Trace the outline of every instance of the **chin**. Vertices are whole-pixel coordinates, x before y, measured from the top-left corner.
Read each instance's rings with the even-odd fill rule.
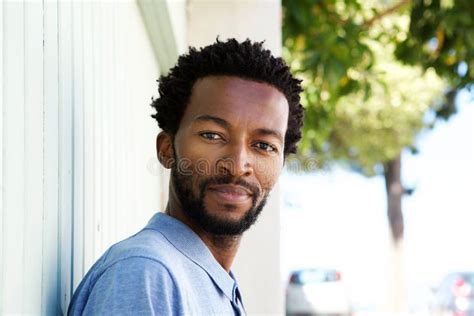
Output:
[[[230,224],[239,225],[239,223],[243,221],[246,216],[248,212],[248,210],[246,211],[242,210],[241,212],[231,212],[227,213],[227,212],[223,214],[222,212],[216,214],[210,213],[211,216],[215,218],[216,222],[217,221],[225,222]]]
[[[246,216],[251,211],[249,206],[244,206],[228,205],[218,205],[209,207],[205,207],[204,213],[205,213],[207,217],[212,217],[215,221],[220,221],[232,223],[231,222],[237,223],[243,220]]]
[[[210,212],[210,210],[205,210],[205,215],[201,219],[201,223],[204,229],[209,232],[219,235],[241,235],[251,227],[256,221],[259,215],[260,211],[253,209],[247,209],[240,212],[235,211],[231,212],[220,211],[216,213]]]

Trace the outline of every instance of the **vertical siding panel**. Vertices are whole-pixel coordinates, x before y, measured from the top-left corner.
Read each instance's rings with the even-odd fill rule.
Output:
[[[72,289],[76,288],[82,278],[84,270],[84,228],[85,178],[84,167],[86,163],[84,137],[87,130],[84,124],[85,92],[84,85],[84,50],[83,27],[83,7],[82,2],[73,2],[72,22],[73,24],[72,38],[73,52],[73,114],[74,120],[73,141],[74,145],[73,150],[73,202],[72,233],[72,275]]]
[[[107,71],[109,87],[108,101],[108,106],[109,136],[113,141],[114,146],[109,146],[108,156],[109,174],[108,179],[109,187],[109,204],[107,220],[109,225],[108,228],[107,245],[117,240],[115,234],[116,228],[113,224],[115,220],[116,202],[117,198],[116,193],[116,181],[114,181],[114,176],[120,175],[120,171],[116,169],[116,162],[115,158],[120,150],[121,146],[117,135],[116,121],[117,117],[117,112],[122,111],[122,107],[120,103],[115,100],[116,89],[116,84],[114,58],[113,51],[116,43],[114,27],[114,12],[118,4],[108,4],[106,14],[107,12],[107,36],[111,44],[107,46],[106,57],[108,67]]]
[[[128,141],[130,133],[129,123],[128,119],[130,118],[127,105],[125,104],[127,87],[125,71],[124,67],[125,63],[124,51],[125,47],[122,45],[123,33],[123,23],[120,23],[118,27],[118,31],[122,36],[118,41],[119,47],[117,52],[118,56],[118,64],[122,66],[117,69],[119,73],[118,77],[120,81],[119,96],[122,103],[122,115],[121,124],[123,124],[123,135],[122,140],[123,146],[128,146],[129,142]],[[121,172],[123,180],[120,185],[123,194],[127,194],[126,192],[130,193],[127,187],[131,185],[129,174],[131,173],[131,169],[126,166],[130,166],[129,159],[130,151],[124,150],[126,151],[122,151],[122,165]],[[130,199],[124,198],[121,205],[119,215],[120,213],[120,219],[126,218],[127,212],[130,208]],[[124,17],[124,5],[119,6],[118,19],[119,21],[123,21]],[[118,227],[119,235],[123,230],[124,220],[118,220]]]
[[[114,18],[115,9],[119,4],[108,4],[106,14],[107,12],[107,36],[111,44],[107,46],[106,57],[108,67],[107,71],[109,87],[108,101],[108,106],[109,136],[113,141],[114,146],[109,146],[108,156],[109,174],[108,178],[109,198],[109,204],[107,220],[108,224],[108,228],[107,245],[117,240],[116,236],[115,217],[117,196],[116,193],[117,181],[114,181],[114,175],[120,177],[120,171],[116,169],[116,157],[119,151],[121,150],[120,141],[117,135],[116,120],[117,122],[117,112],[123,111],[120,103],[115,99],[116,89],[115,67],[114,60],[114,50],[116,44]]]
[[[102,236],[101,231],[102,227],[102,214],[104,205],[103,202],[104,189],[103,184],[104,180],[103,159],[104,144],[103,143],[103,131],[102,116],[103,106],[101,98],[103,91],[103,78],[101,54],[102,51],[101,46],[100,36],[102,32],[102,28],[100,15],[101,3],[93,1],[91,15],[92,37],[93,65],[93,75],[95,79],[94,86],[94,107],[92,112],[94,128],[94,170],[93,174],[95,185],[94,208],[93,219],[94,235],[92,252],[93,256],[90,265],[100,256],[102,241]]]
[[[113,140],[109,138],[108,98],[106,96],[110,95],[107,68],[107,60],[105,59],[107,47],[111,44],[111,40],[108,38],[106,20],[106,3],[101,2],[97,4],[97,24],[100,25],[100,32],[97,36],[99,52],[99,76],[101,84],[100,93],[98,97],[100,101],[99,111],[101,116],[98,125],[101,126],[102,133],[100,138],[101,142],[101,158],[100,162],[101,168],[101,173],[100,177],[101,181],[102,194],[100,197],[101,201],[100,216],[100,231],[98,231],[101,241],[97,248],[96,256],[102,255],[102,250],[107,242],[108,226],[107,217],[109,205],[109,194],[110,190],[109,183],[109,169],[110,165],[108,159],[108,152],[114,145]]]
[[[60,134],[59,149],[60,157],[59,161],[60,165],[59,169],[60,183],[59,189],[60,243],[60,290],[60,304],[61,311],[65,314],[71,294],[72,239],[73,185],[73,148],[74,144],[73,133],[74,128],[73,113],[74,84],[73,71],[73,52],[72,48],[73,40],[73,34],[72,29],[73,25],[72,6],[71,1],[60,1],[58,4],[58,16],[59,74],[59,126]]]
[[[124,18],[123,16],[124,4],[117,5],[116,20],[121,22],[116,25],[115,33],[116,45],[115,53],[116,59],[116,64],[117,100],[120,100],[117,105],[118,107],[117,112],[119,116],[118,121],[120,127],[118,133],[122,148],[128,145],[127,138],[130,131],[128,130],[126,120],[127,116],[126,109],[124,105],[125,95],[127,90],[125,81],[124,68],[124,52],[125,46],[122,45],[123,34],[121,31],[121,27],[123,24]],[[117,228],[117,238],[119,238],[123,223],[121,219],[125,218],[126,213],[129,208],[127,196],[128,192],[126,187],[130,182],[128,175],[130,170],[127,163],[129,150],[120,150],[118,157],[118,170],[120,170],[121,180],[117,183],[118,189],[118,203],[117,214],[115,224]]]
[[[127,88],[126,91],[125,106],[127,107],[129,114],[127,118],[127,125],[130,126],[129,133],[129,137],[127,145],[130,149],[129,163],[132,167],[129,175],[130,179],[129,186],[130,193],[132,197],[137,197],[137,192],[140,184],[137,182],[138,172],[137,173],[138,160],[137,156],[144,153],[138,151],[138,144],[140,140],[138,138],[139,133],[137,133],[140,127],[136,123],[137,111],[138,105],[133,101],[137,100],[134,97],[134,89]],[[127,18],[127,22],[123,25],[124,39],[124,50],[125,56],[124,63],[124,67],[127,73],[126,81],[128,88],[130,83],[130,77],[133,77],[135,69],[132,69],[133,65],[130,61],[134,60],[133,50],[130,48],[134,46],[135,38],[133,38],[128,30],[133,29],[133,21]],[[125,218],[128,218],[130,222],[136,222],[143,210],[140,207],[140,201],[135,199],[130,204],[130,209],[126,214]],[[130,7],[126,9],[131,10],[130,5],[126,4]],[[128,231],[126,226],[124,232]],[[141,59],[136,59],[138,61]]]
[[[43,225],[41,225],[43,218],[43,99],[43,5],[39,2],[25,2],[25,70],[28,74],[25,78],[25,199],[25,212],[23,228],[25,239],[23,250],[23,281],[22,290],[25,298],[23,302],[22,311],[28,313],[41,314],[42,286],[42,262],[41,258],[43,246]],[[36,261],[40,264],[31,264]]]
[[[117,4],[110,8],[111,22],[111,35],[110,37],[112,42],[111,49],[109,53],[111,72],[112,91],[110,98],[112,107],[110,112],[112,124],[112,134],[115,139],[115,147],[116,149],[113,153],[111,158],[112,172],[111,176],[112,194],[110,223],[112,227],[111,232],[111,240],[114,241],[118,239],[117,230],[117,222],[119,201],[118,188],[118,181],[113,181],[113,175],[118,175],[122,173],[118,166],[118,161],[120,158],[120,153],[124,151],[120,149],[122,146],[121,142],[120,131],[124,129],[120,126],[119,116],[123,111],[123,107],[117,95],[119,91],[119,80],[117,77],[117,70],[120,66],[117,62],[117,47],[118,33],[117,29],[118,25],[117,20],[117,11],[120,4]],[[120,108],[117,107],[120,103]]]
[[[110,98],[113,92],[110,88],[113,79],[110,75],[108,52],[114,40],[110,38],[111,33],[108,24],[109,8],[114,3],[100,3],[97,11],[99,12],[99,22],[101,26],[101,31],[99,35],[100,61],[100,75],[102,87],[100,97],[101,119],[99,123],[102,127],[103,133],[101,138],[102,144],[101,167],[102,173],[101,177],[103,181],[102,183],[103,193],[101,197],[102,202],[101,213],[101,242],[99,250],[97,253],[98,257],[102,254],[103,250],[110,241],[109,236],[111,229],[109,218],[111,203],[111,191],[110,170],[111,166],[110,151],[117,147],[110,130],[111,126],[111,114]]]
[[[58,239],[59,235],[58,193],[59,171],[58,167],[59,163],[58,142],[59,129],[58,88],[58,22],[57,1],[48,1],[44,3],[44,183],[43,248],[43,300],[42,315],[54,315],[58,313],[59,300],[58,289],[58,265],[59,261],[58,254],[59,243]]]
[[[20,2],[3,2],[4,47],[3,66],[6,75],[4,82],[3,125],[3,135],[4,139],[2,151],[3,157],[3,191],[4,195],[3,206],[3,268],[2,272],[4,289],[0,304],[3,308],[2,313],[6,314],[19,313],[23,304],[24,298],[22,289],[23,279],[22,267],[23,263],[23,251],[24,239],[23,230],[25,203],[24,186],[25,175],[24,171],[25,163],[24,143],[25,139],[24,126],[24,70],[24,4]]]
[[[84,113],[84,201],[82,229],[83,235],[79,237],[83,239],[82,276],[90,268],[94,261],[94,243],[96,230],[94,217],[95,209],[96,185],[95,176],[96,172],[95,146],[96,138],[94,119],[95,99],[94,100],[95,83],[94,62],[92,34],[93,34],[92,19],[93,2],[83,2],[82,22],[83,42],[83,49],[84,103],[83,102]]]
[[[126,19],[128,6],[124,5],[124,9],[122,10],[123,18],[120,20],[126,20],[121,26],[121,30],[124,35],[122,39],[122,50],[123,56],[122,63],[122,67],[124,71],[124,82],[125,86],[124,90],[123,101],[126,115],[125,119],[128,133],[126,134],[125,145],[129,149],[126,154],[126,169],[127,171],[126,176],[127,180],[124,184],[131,197],[135,196],[134,190],[137,186],[134,182],[134,169],[130,166],[135,166],[134,155],[135,149],[133,146],[133,136],[134,132],[133,115],[134,114],[130,105],[131,103],[129,84],[129,75],[127,62],[129,57],[128,48],[125,39],[127,39],[127,34],[129,20]],[[136,206],[133,201],[129,198],[127,202],[127,207],[124,211],[122,219],[126,219],[130,216],[130,212],[136,212]],[[122,220],[122,233],[128,230],[126,225],[127,220]]]
[[[101,242],[99,233],[100,229],[100,215],[102,207],[101,202],[102,190],[101,183],[102,179],[101,160],[101,127],[99,122],[100,120],[100,102],[99,98],[101,87],[100,68],[98,52],[100,52],[97,38],[101,31],[98,22],[97,14],[98,2],[92,2],[91,7],[90,27],[91,45],[92,57],[91,64],[92,68],[91,73],[94,79],[94,85],[92,91],[93,106],[90,112],[90,117],[86,117],[86,120],[91,119],[93,126],[93,158],[94,166],[91,173],[94,183],[94,191],[92,221],[93,234],[91,253],[91,260],[88,266],[91,266],[98,255],[98,246]]]
[[[4,48],[3,41],[4,40],[3,25],[4,20],[3,11],[4,2],[0,2],[0,146],[1,150],[0,157],[0,314],[3,314],[2,308],[3,304],[4,283],[3,276],[4,241],[3,218],[4,214],[3,193],[4,188],[3,171],[4,156],[3,145],[3,132],[4,124],[3,120],[4,104],[3,92],[4,78],[7,74],[4,72],[3,61],[3,52]]]
[[[118,113],[118,118],[117,123],[119,127],[118,136],[122,147],[127,146],[127,136],[129,132],[129,129],[127,125],[127,107],[123,102],[125,99],[125,91],[126,87],[125,78],[123,51],[123,47],[121,43],[123,36],[121,28],[123,24],[123,9],[124,3],[117,6],[115,21],[119,21],[116,25],[116,37],[115,35],[116,47],[115,53],[116,65],[117,91],[117,98],[122,104],[121,109]],[[118,156],[118,166],[117,166],[123,180],[118,183],[118,205],[115,223],[117,232],[116,232],[118,239],[122,230],[122,219],[125,218],[126,212],[128,208],[128,199],[126,197],[127,191],[126,186],[129,181],[127,176],[128,172],[127,167],[127,160],[128,150],[120,150]]]

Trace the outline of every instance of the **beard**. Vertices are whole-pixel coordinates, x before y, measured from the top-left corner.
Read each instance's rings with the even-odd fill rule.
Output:
[[[180,172],[177,168],[178,163],[175,163],[171,169],[171,174],[173,186],[185,214],[192,219],[203,229],[207,232],[216,235],[236,236],[242,234],[252,226],[256,221],[266,203],[268,196],[268,192],[264,195],[261,201],[257,204],[257,199],[260,195],[260,191],[258,187],[241,179],[237,179],[231,175],[220,175],[207,177],[194,172]],[[251,206],[240,219],[235,220],[231,219],[226,219],[216,215],[211,214],[204,203],[204,197],[209,186],[216,185],[224,185],[229,184],[239,185],[251,191],[252,193],[252,202]],[[194,194],[193,185],[195,176],[199,176],[203,179],[198,179],[198,195]],[[222,207],[233,210],[234,205],[229,204]],[[179,161],[175,157],[175,162]],[[226,212],[224,209],[222,213]]]

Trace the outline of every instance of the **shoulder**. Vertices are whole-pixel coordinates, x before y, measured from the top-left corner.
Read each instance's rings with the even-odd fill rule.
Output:
[[[161,233],[155,230],[144,229],[135,235],[117,243],[108,249],[89,271],[75,292],[69,311],[72,316],[87,311],[96,314],[100,311],[109,311],[112,307],[125,310],[146,310],[150,304],[159,310],[162,308],[171,309],[175,308],[180,299],[176,275],[180,276],[180,262],[184,257]]]
[[[131,290],[138,288],[142,288],[159,284],[161,288],[166,287],[173,288],[177,285],[174,278],[169,268],[161,262],[152,258],[136,256],[132,256],[115,261],[113,264],[107,266],[96,278],[94,283],[94,287],[103,286],[110,288],[120,284],[120,288],[128,288]]]
[[[131,280],[151,278],[156,278],[173,279],[169,266],[154,258],[147,256],[129,256],[115,260],[104,267],[99,275],[97,275],[96,279],[103,279],[105,275],[109,277],[114,276],[120,279],[121,282],[126,282],[128,278]]]
[[[91,288],[100,280],[104,283],[108,280],[120,280],[121,283],[140,278],[145,282],[149,279],[153,279],[165,278],[162,280],[174,280],[174,274],[172,270],[179,269],[179,263],[182,259],[182,254],[160,233],[154,230],[144,229],[135,235],[113,245],[107,251],[97,262],[92,268],[86,277],[89,281]]]
[[[149,229],[144,229],[135,235],[114,245],[105,253],[102,261],[102,265],[105,269],[122,261],[121,265],[128,264],[155,265],[158,263],[166,267],[180,259],[182,255],[160,232]],[[135,258],[135,260],[130,259]]]
[[[93,285],[85,302],[83,312],[87,314],[148,314],[157,313],[161,315],[169,315],[174,314],[181,309],[181,297],[176,285],[176,281],[172,276],[168,268],[158,261],[148,258],[132,256],[118,261],[111,265],[97,277],[96,281]]]

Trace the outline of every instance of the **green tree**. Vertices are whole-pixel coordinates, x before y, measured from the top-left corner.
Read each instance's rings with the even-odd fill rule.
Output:
[[[400,183],[400,152],[407,147],[412,148],[416,133],[426,125],[432,126],[434,121],[423,123],[424,114],[432,109],[440,117],[447,117],[454,112],[454,96],[460,88],[469,87],[474,80],[474,27],[472,17],[474,13],[474,2],[467,0],[433,0],[401,1],[379,0],[366,1],[348,0],[283,0],[283,28],[284,56],[304,80],[305,90],[303,101],[306,111],[304,135],[299,157],[317,155],[321,166],[325,166],[334,161],[343,161],[371,176],[383,168],[387,185],[388,201],[388,215],[394,242],[403,237],[403,221],[401,210],[401,196],[405,191]],[[409,66],[403,66],[391,57],[395,54],[398,59],[411,66],[421,79],[433,70],[449,83],[450,89],[444,90],[438,85],[432,85],[440,90],[427,89],[433,94],[447,91],[445,99],[428,98],[421,104],[412,99],[399,96],[422,95],[414,87],[406,93],[399,91],[400,86],[391,81],[380,66],[390,60],[393,73],[408,71]],[[380,109],[394,107],[390,101],[398,98],[406,111],[394,111],[384,122],[384,133],[374,125],[364,127],[372,137],[359,138],[355,132],[348,133],[351,120],[346,117],[338,117],[354,106],[353,101],[362,99],[368,105],[359,112],[353,114],[353,121],[363,122],[364,111],[370,112],[370,100],[379,99],[375,103],[384,102]],[[373,151],[374,143],[384,144],[380,150]],[[382,122],[384,115],[380,113],[375,116]],[[365,147],[361,144],[365,139],[371,139]],[[399,122],[388,127],[390,121]]]
[[[454,98],[458,90],[473,85],[473,59],[474,27],[472,19],[474,2],[468,0],[454,1],[424,0],[410,1],[368,0],[363,2],[355,0],[283,0],[283,28],[284,56],[294,69],[304,80],[305,91],[303,101],[306,111],[304,136],[298,158],[317,157],[321,168],[335,162],[344,163],[367,175],[384,174],[387,196],[387,212],[392,238],[394,245],[400,244],[403,239],[402,195],[408,192],[401,183],[401,153],[405,147],[415,150],[414,144],[417,133],[423,128],[433,126],[437,117],[446,118],[455,111]],[[436,113],[435,119],[429,121],[425,118],[428,112]]]
[[[450,88],[446,96],[446,101],[436,111],[437,118],[447,119],[456,111],[455,102],[455,96],[460,89],[466,88],[473,92],[474,74],[474,2],[470,0],[432,0],[428,1],[416,0],[410,5],[410,22],[408,36],[404,39],[397,42],[397,48],[395,54],[399,60],[411,65],[420,65],[425,69],[434,68],[439,75],[449,80]]]

